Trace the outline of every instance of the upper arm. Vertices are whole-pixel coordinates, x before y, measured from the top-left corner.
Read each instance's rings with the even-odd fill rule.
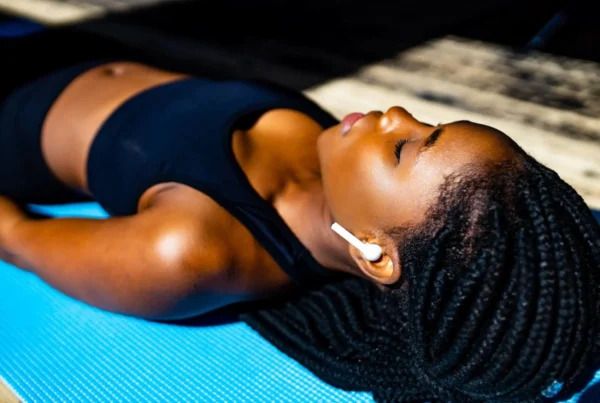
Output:
[[[182,219],[181,213],[158,205],[132,216],[111,218],[104,220],[69,218],[62,218],[47,220],[26,220],[15,227],[9,243],[11,252],[19,259],[18,264],[27,266],[46,281],[67,294],[103,309],[143,317],[163,317],[172,314],[182,302],[193,294],[207,289],[211,279],[220,274],[219,259],[223,259],[214,249],[203,243],[196,226]]]

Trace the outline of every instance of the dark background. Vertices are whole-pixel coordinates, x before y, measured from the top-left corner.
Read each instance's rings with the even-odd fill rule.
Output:
[[[383,0],[356,2],[332,0],[277,1],[271,0],[195,0],[151,6],[68,27],[42,32],[20,44],[18,49],[26,49],[18,56],[21,66],[61,64],[76,60],[101,56],[134,59],[181,71],[212,76],[265,78],[301,90],[333,78],[349,74],[364,65],[376,62],[429,39],[450,34],[501,44],[525,50],[536,34],[546,26],[548,35],[536,44],[541,50],[554,54],[596,61],[600,61],[600,31],[591,3],[582,1],[534,0],[465,0],[461,1]],[[554,18],[555,24],[547,25]]]

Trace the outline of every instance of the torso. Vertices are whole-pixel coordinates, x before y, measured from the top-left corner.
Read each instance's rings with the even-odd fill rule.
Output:
[[[310,248],[311,236],[310,215],[317,219],[321,212],[313,207],[322,195],[318,178],[319,167],[316,152],[316,139],[322,128],[298,112],[286,110],[274,110],[264,114],[248,133],[233,133],[232,146],[237,160],[252,186],[262,198],[271,202],[286,223],[303,244]],[[115,62],[94,68],[77,77],[61,94],[47,114],[42,133],[42,150],[49,167],[58,178],[71,187],[89,193],[87,181],[87,163],[90,147],[101,126],[122,103],[149,88],[181,79],[186,76],[133,63]],[[211,235],[202,239],[203,246],[221,243],[227,238],[229,246],[228,270],[235,272],[235,284],[220,285],[224,289],[256,294],[269,294],[285,288],[291,281],[245,227],[212,199],[195,189],[176,183],[160,183],[146,190],[139,199],[138,212],[159,204],[181,211],[181,221],[189,225],[190,215],[194,215],[196,225],[201,227],[199,233]],[[285,170],[293,170],[299,181],[283,180]]]

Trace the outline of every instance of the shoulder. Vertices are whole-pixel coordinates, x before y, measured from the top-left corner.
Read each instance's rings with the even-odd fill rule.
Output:
[[[178,184],[156,195],[150,204],[153,214],[160,215],[162,222],[156,232],[153,243],[157,255],[165,265],[177,267],[176,272],[186,281],[202,279],[205,284],[210,284],[211,289],[240,293],[264,293],[284,286],[291,281],[245,226],[234,217],[225,209],[205,194],[187,186]]]
[[[177,267],[177,272],[186,276],[201,276],[215,284],[226,284],[228,288],[233,288],[243,282],[247,286],[247,278],[261,268],[264,257],[264,251],[249,231],[224,208],[204,193],[185,185],[175,184],[157,193],[145,203],[146,207],[142,214],[153,214],[160,222],[155,226],[152,246],[155,250],[155,256],[166,266]]]
[[[288,109],[274,109],[266,112],[258,119],[248,134],[255,139],[259,139],[261,146],[272,151],[274,155],[283,156],[284,161],[304,161],[307,156],[313,159],[316,155],[316,142],[320,135],[323,131],[323,127],[316,121],[306,114],[296,110]]]
[[[141,206],[139,214],[153,217],[154,224],[152,227],[151,246],[154,250],[154,254],[164,266],[170,266],[176,268],[179,273],[190,275],[217,276],[230,265],[232,258],[232,253],[224,233],[224,229],[228,222],[226,211],[210,198],[199,191],[183,185],[175,184],[170,184],[146,198]]]
[[[314,132],[319,133],[324,129],[315,120],[308,115],[302,112],[296,110],[279,108],[280,109],[273,109],[264,113],[257,122],[257,125],[261,124],[276,128],[279,133],[289,131],[296,133],[299,131],[306,132]]]

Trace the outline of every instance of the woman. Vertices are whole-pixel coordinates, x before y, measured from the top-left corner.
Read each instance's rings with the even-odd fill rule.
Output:
[[[35,274],[68,295],[104,310],[151,319],[179,319],[197,315],[232,303],[285,295],[293,289],[307,290],[285,302],[243,317],[253,328],[326,381],[345,389],[371,390],[379,401],[458,401],[537,402],[549,397],[567,397],[587,382],[598,362],[598,334],[600,246],[599,228],[580,196],[553,172],[539,164],[500,131],[467,121],[433,126],[418,121],[398,106],[384,112],[354,113],[339,122],[302,95],[260,82],[206,80],[130,62],[95,62],[58,70],[5,93],[0,115],[1,167],[0,242],[4,259]],[[33,219],[21,207],[27,203],[47,204],[96,200],[113,216],[105,220],[73,218]],[[329,229],[335,220],[364,242],[381,246],[382,257],[372,262]]]

